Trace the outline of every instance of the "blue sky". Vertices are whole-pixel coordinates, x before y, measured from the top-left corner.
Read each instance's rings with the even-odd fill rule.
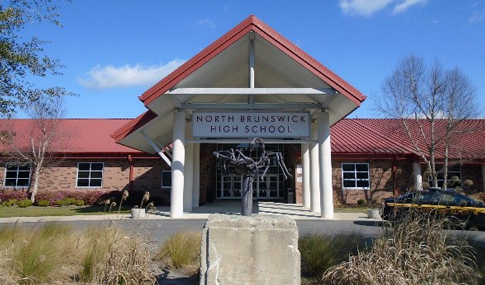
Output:
[[[485,0],[374,0],[250,1],[233,1],[73,0],[72,3],[59,2],[63,29],[48,25],[32,25],[25,32],[50,41],[46,46],[46,53],[59,59],[65,66],[62,75],[33,81],[39,86],[58,85],[80,95],[66,99],[66,117],[85,118],[129,118],[137,116],[146,110],[138,96],[186,60],[192,57],[247,17],[252,13],[369,97],[362,106],[349,117],[379,117],[372,109],[383,81],[393,70],[400,59],[412,53],[421,56],[431,65],[436,59],[446,68],[460,67],[475,85],[481,117],[485,117],[485,39]]]

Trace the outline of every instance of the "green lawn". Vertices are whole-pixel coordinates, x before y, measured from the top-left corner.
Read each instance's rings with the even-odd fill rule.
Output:
[[[110,213],[104,211],[104,206],[74,206],[52,207],[44,207],[32,206],[25,208],[20,208],[16,206],[8,207],[0,206],[0,218],[15,217],[29,217],[52,216],[61,216],[84,215],[90,215],[113,214],[118,214],[118,207],[114,207]],[[130,208],[123,207],[119,214],[125,214],[130,213]]]

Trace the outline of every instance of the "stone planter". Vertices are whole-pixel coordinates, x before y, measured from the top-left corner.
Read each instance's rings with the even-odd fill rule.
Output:
[[[379,209],[367,209],[367,212],[368,218],[379,219],[380,217]]]
[[[147,216],[147,215],[144,208],[135,208],[131,209],[131,217],[134,219],[146,218]]]

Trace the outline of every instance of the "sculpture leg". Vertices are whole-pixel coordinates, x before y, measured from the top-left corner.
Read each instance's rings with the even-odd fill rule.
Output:
[[[242,215],[245,216],[250,216],[252,215],[253,191],[252,187],[253,181],[254,180],[252,175],[244,175],[243,189],[242,206]]]

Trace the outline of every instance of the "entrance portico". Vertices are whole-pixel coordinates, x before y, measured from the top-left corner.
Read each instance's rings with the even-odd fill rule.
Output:
[[[170,163],[172,168],[171,208],[170,213],[172,218],[182,217],[184,211],[190,212],[193,206],[199,205],[200,169],[199,154],[201,144],[247,144],[255,137],[262,137],[266,144],[301,144],[304,178],[304,203],[311,206],[313,211],[320,212],[322,218],[333,219],[333,199],[330,136],[330,126],[357,108],[365,98],[361,93],[298,48],[254,16],[245,20],[144,93],[140,98],[149,110],[113,134],[117,142],[150,153],[158,153],[165,163]],[[204,119],[198,120],[197,114],[215,114]]]

